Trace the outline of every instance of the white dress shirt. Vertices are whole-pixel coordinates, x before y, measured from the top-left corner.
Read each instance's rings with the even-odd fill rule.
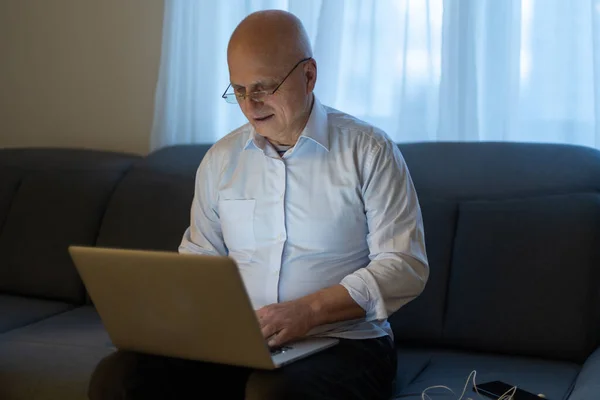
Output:
[[[191,224],[184,233],[179,252],[230,256],[236,261],[253,306],[257,309],[268,304],[292,300],[336,284],[344,285],[352,298],[366,311],[366,318],[330,324],[313,329],[310,335],[359,339],[393,335],[387,317],[421,293],[429,276],[420,206],[408,169],[396,144],[382,131],[349,115],[321,104],[316,98],[307,124],[296,144],[280,156],[272,145],[247,123],[216,142],[205,155],[197,169],[195,192],[191,210]]]

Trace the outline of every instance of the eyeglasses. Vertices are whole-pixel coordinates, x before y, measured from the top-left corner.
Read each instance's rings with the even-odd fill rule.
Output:
[[[307,61],[313,57],[309,57],[301,60],[296,64],[277,86],[271,91],[266,90],[258,91],[253,92],[246,94],[231,92],[227,93],[232,84],[229,84],[222,96],[226,101],[226,102],[231,104],[235,104],[246,99],[246,97],[250,97],[251,100],[257,102],[262,102],[266,97],[274,94],[285,81],[300,64]]]

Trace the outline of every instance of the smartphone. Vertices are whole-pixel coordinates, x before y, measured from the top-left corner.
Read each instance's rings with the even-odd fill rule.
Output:
[[[477,384],[477,392],[492,399],[498,399],[514,387],[514,385],[510,385],[504,382],[500,381],[494,381],[481,384]],[[511,400],[538,400],[543,399],[537,395],[527,391],[517,388],[512,397],[507,397]]]

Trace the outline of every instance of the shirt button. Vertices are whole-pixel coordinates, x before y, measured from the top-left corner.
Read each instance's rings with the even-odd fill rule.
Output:
[[[277,270],[273,271],[273,275],[276,276],[278,276],[280,271],[280,269],[275,269]]]
[[[283,234],[279,234],[277,237],[278,240],[283,240],[284,236]]]

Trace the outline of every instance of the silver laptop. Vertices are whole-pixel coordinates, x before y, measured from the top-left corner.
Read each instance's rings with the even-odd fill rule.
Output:
[[[310,337],[275,349],[270,349],[263,337],[256,315],[234,260],[229,257],[183,254],[172,252],[118,249],[95,247],[70,246],[69,251],[79,274],[113,343],[117,348],[145,353],[262,369],[275,369],[330,347],[338,343],[338,339]]]

